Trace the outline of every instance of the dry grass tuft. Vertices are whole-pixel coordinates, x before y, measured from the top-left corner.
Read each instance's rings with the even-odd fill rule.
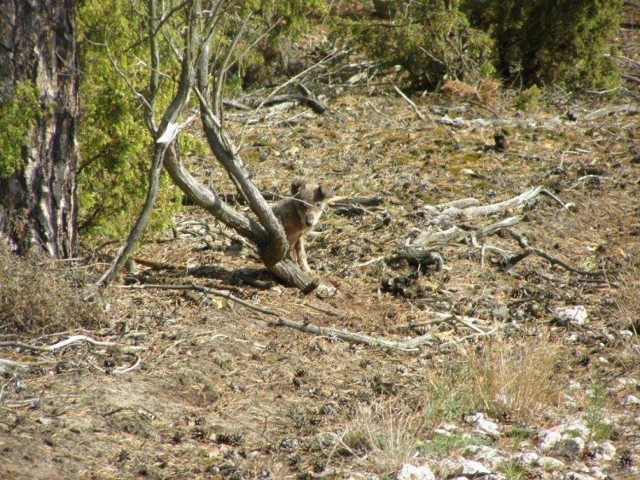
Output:
[[[20,334],[27,333],[36,334],[49,333],[79,328],[95,328],[104,323],[104,313],[95,299],[95,295],[84,295],[81,289],[70,277],[70,270],[51,260],[24,258],[1,252],[0,257],[0,334]]]
[[[337,445],[336,452],[345,455],[363,457],[369,469],[379,474],[389,474],[398,470],[401,465],[410,461],[416,454],[421,443],[427,435],[430,428],[420,411],[410,409],[407,405],[396,402],[380,402],[369,405],[363,405],[359,406],[352,420],[346,425]]]
[[[443,83],[442,88],[443,93],[450,99],[458,101],[463,100],[472,101],[476,101],[488,106],[494,104],[497,100],[499,96],[501,85],[497,80],[489,78],[485,78],[476,86],[471,85],[463,81],[455,80],[447,80]]]
[[[497,418],[508,418],[515,421],[527,422],[559,404],[561,397],[561,383],[556,370],[556,364],[561,358],[561,348],[550,341],[541,339],[534,339],[524,343],[510,343],[496,339],[496,341],[483,347],[479,352],[474,352],[469,360],[472,375],[470,375],[471,387],[486,413]]]

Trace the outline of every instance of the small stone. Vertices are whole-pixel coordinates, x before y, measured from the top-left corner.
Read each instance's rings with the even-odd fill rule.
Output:
[[[444,423],[438,428],[434,430],[435,433],[446,436],[451,436],[453,431],[454,432],[456,431],[460,428],[456,425],[451,423]]]
[[[614,445],[610,442],[603,442],[602,444],[598,444],[595,442],[590,442],[587,446],[588,450],[591,452],[594,459],[608,462],[613,460],[616,455],[616,449]]]
[[[547,451],[553,449],[558,443],[562,441],[562,433],[559,431],[548,431],[543,433],[541,436],[540,449],[543,451]]]
[[[449,432],[453,432],[458,430],[459,428],[458,426],[452,423],[443,423],[440,428]]]
[[[535,466],[539,464],[539,461],[540,457],[537,453],[533,452],[526,452],[516,456],[516,459],[523,463],[524,464],[530,466]]]
[[[570,380],[567,386],[568,389],[571,390],[580,390],[583,388],[581,383],[575,380]]]
[[[563,307],[557,309],[555,313],[555,318],[558,324],[562,326],[572,325],[577,326],[581,326],[585,324],[588,316],[587,312],[584,306],[580,305],[579,306]]]
[[[538,465],[542,468],[547,471],[555,471],[563,469],[565,467],[565,463],[555,458],[546,456],[541,456],[538,461]]]
[[[562,424],[544,431],[540,435],[540,449],[543,451],[549,451],[558,447],[560,443],[565,443],[575,438],[580,438],[582,441],[582,448],[584,448],[584,441],[583,439],[589,437],[589,429],[582,423],[578,421],[575,421],[568,424]],[[573,445],[568,447],[571,451],[575,445]]]
[[[574,423],[566,425],[562,425],[546,431],[542,433],[541,438],[540,447],[541,451],[548,452],[553,451],[554,454],[561,455],[570,458],[575,458],[582,453],[585,447],[585,441],[582,437],[588,437],[588,429],[583,425],[575,421]]]
[[[490,475],[492,472],[486,467],[482,463],[475,461],[462,458],[460,460],[460,466],[455,474],[460,476],[469,477],[484,475]]]
[[[427,465],[418,466],[414,466],[410,464],[404,464],[399,471],[396,476],[397,480],[435,480],[435,476],[431,470]]]
[[[622,402],[625,405],[638,405],[640,404],[640,400],[639,398],[635,396],[630,394],[630,395],[625,396]]]
[[[467,447],[466,452],[475,455],[480,458],[487,460],[492,460],[497,457],[500,456],[497,449],[495,448],[483,445],[472,445]]]
[[[571,438],[566,438],[563,443],[563,447],[560,452],[565,456],[572,459],[578,457],[583,451],[585,447],[585,440],[579,437],[575,437]]]
[[[475,426],[477,432],[485,434],[493,437],[497,437],[500,433],[500,429],[498,424],[490,419],[486,418],[483,413],[476,413],[474,414],[465,416],[464,418],[465,422]]]

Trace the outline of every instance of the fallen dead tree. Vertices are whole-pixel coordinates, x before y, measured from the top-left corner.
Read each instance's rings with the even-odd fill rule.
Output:
[[[603,269],[583,270],[574,267],[539,248],[530,247],[526,238],[510,229],[524,220],[521,215],[507,217],[499,221],[480,227],[471,227],[468,222],[489,216],[521,211],[541,196],[550,198],[566,211],[574,205],[564,203],[554,195],[539,185],[505,201],[479,206],[477,199],[464,199],[433,206],[428,206],[424,209],[434,216],[428,221],[429,229],[420,233],[416,239],[402,248],[399,252],[413,252],[417,258],[427,255],[431,248],[443,243],[457,242],[463,245],[471,245],[482,250],[483,254],[488,251],[497,253],[502,257],[499,263],[506,271],[529,256],[536,256],[547,260],[550,264],[562,267],[572,273],[585,276],[601,276],[611,272]],[[516,240],[522,251],[513,252],[495,247],[482,241],[487,237],[501,232],[505,231],[512,239]]]
[[[574,267],[539,248],[530,247],[526,238],[510,229],[523,221],[523,215],[514,215],[480,227],[470,225],[471,221],[478,220],[486,217],[521,211],[543,196],[551,199],[564,210],[569,211],[574,205],[564,203],[556,196],[541,186],[530,189],[512,198],[499,202],[480,206],[478,199],[466,198],[440,204],[424,206],[424,211],[432,217],[428,220],[428,229],[424,230],[413,240],[407,242],[393,253],[375,258],[356,265],[360,267],[383,261],[388,265],[405,259],[409,265],[420,267],[434,266],[437,271],[442,270],[445,265],[444,257],[435,250],[438,246],[456,244],[463,246],[471,245],[482,250],[483,258],[486,252],[491,252],[501,256],[500,265],[507,271],[529,256],[537,256],[572,273],[584,276],[601,276],[612,272],[600,269],[590,270],[583,270]],[[517,241],[520,251],[514,252],[496,247],[486,243],[485,238],[505,231],[510,237]]]

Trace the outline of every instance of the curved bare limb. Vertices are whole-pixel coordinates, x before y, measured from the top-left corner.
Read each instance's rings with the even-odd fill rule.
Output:
[[[130,255],[135,245],[142,235],[150,217],[159,189],[160,177],[163,161],[169,145],[174,140],[178,130],[176,121],[188,101],[195,74],[194,62],[195,47],[199,42],[199,32],[195,24],[195,20],[200,14],[200,1],[195,1],[189,4],[187,12],[188,18],[188,33],[186,37],[181,69],[180,81],[175,96],[163,116],[159,127],[155,130],[152,109],[157,89],[157,62],[159,57],[155,40],[150,43],[153,68],[150,77],[150,92],[154,95],[147,104],[146,118],[148,127],[155,141],[154,146],[154,154],[149,174],[149,185],[145,202],[138,218],[126,241],[107,270],[98,281],[98,285],[107,285],[124,264]],[[157,7],[156,0],[149,0],[149,11],[151,15],[150,28],[154,28],[154,19]]]

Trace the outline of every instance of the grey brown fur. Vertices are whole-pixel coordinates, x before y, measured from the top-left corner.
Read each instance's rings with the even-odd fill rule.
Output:
[[[273,211],[284,227],[293,260],[297,262],[304,271],[310,271],[304,246],[304,235],[314,228],[333,193],[332,189],[324,183],[311,182],[301,178],[295,178],[291,185],[292,197],[286,198],[272,206]]]

